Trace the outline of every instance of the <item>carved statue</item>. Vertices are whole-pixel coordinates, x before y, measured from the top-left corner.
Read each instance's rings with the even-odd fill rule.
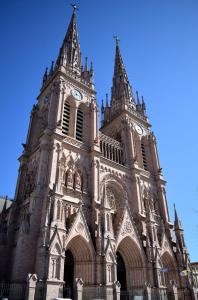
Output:
[[[75,189],[81,189],[81,178],[79,173],[77,171],[75,174]]]
[[[73,175],[71,170],[68,170],[66,176],[66,186],[69,187],[73,187]]]

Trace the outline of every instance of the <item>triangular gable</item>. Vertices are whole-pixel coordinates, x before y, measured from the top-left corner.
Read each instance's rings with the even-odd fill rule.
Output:
[[[105,248],[104,253],[106,260],[106,261],[110,262],[114,262],[116,261],[116,257],[114,249],[112,245],[112,243],[110,239],[108,239],[107,244]]]
[[[66,238],[66,245],[68,244],[71,239],[78,235],[79,235],[84,238],[87,242],[90,242],[91,240],[90,232],[89,231],[84,215],[81,207],[80,207],[72,224],[68,234]]]
[[[138,233],[137,233],[131,217],[127,206],[124,211],[122,221],[118,229],[116,243],[117,247],[123,239],[128,236],[136,241],[137,244],[139,248],[141,248],[141,244],[139,240]]]
[[[167,252],[173,257],[174,257],[173,250],[170,244],[170,242],[167,237],[166,233],[164,233],[162,240],[162,250],[161,255],[163,255],[163,253]]]
[[[55,229],[50,240],[49,244],[49,248],[51,252],[53,252],[53,248],[57,246],[55,245],[58,244],[60,248],[60,251],[62,251],[62,244],[59,233],[57,229],[57,227],[55,227]]]

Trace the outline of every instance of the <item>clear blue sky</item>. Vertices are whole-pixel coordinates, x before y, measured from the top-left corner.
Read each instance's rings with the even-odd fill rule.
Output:
[[[138,90],[145,97],[148,113],[155,133],[157,137],[160,160],[167,183],[167,192],[171,218],[173,214],[173,203],[175,202],[185,230],[185,235],[192,260],[198,261],[198,212],[198,180],[197,172],[198,162],[197,119],[198,103],[198,0],[97,0],[79,0],[78,29],[83,57],[87,56],[94,62],[95,72],[95,78],[98,104],[111,87],[112,81],[114,54],[114,42],[112,36],[116,34],[121,38],[121,50],[129,78],[134,90]],[[25,142],[29,119],[30,111],[38,95],[45,67],[56,58],[71,16],[70,0],[1,0],[0,5],[0,43],[1,47],[0,64],[0,92],[1,98],[0,139],[1,143],[0,150],[0,194],[13,197],[16,183],[18,166],[17,160],[22,150],[21,143]]]

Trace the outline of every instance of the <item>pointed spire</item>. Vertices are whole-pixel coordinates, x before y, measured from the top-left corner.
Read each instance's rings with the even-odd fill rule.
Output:
[[[90,69],[90,77],[93,78],[94,74],[93,62],[91,62]]]
[[[106,107],[109,107],[108,98],[108,93],[106,93]]]
[[[85,57],[85,63],[84,70],[85,72],[88,71],[88,57]]]
[[[46,67],[43,77],[43,86],[46,81],[48,76],[48,68]]]
[[[101,112],[103,115],[104,113],[104,102],[102,98]]]
[[[51,64],[49,75],[52,75],[54,70],[54,61],[52,61]]]
[[[132,102],[134,104],[133,96],[132,95],[132,91],[128,78],[122,58],[119,45],[119,40],[117,36],[115,36],[116,47],[115,56],[115,63],[114,68],[113,83],[111,101],[111,106],[115,106],[119,111],[122,106],[124,105],[128,107],[125,108],[127,108],[131,107]]]
[[[180,220],[179,220],[176,208],[175,203],[174,205],[174,209],[175,219],[174,224],[175,230],[182,230],[183,232],[183,230]]]
[[[137,100],[137,104],[140,105],[139,94],[137,90],[136,92]]]
[[[74,4],[72,4],[73,9],[73,13],[71,19],[66,35],[61,48],[59,54],[57,61],[57,66],[63,66],[74,72],[78,74],[81,74],[81,56],[80,45],[78,39],[77,25],[76,14],[77,6]]]

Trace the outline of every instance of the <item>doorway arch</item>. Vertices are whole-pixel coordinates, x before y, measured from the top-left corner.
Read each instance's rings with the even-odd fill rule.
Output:
[[[170,282],[174,281],[178,286],[179,282],[177,267],[173,257],[166,251],[162,256],[161,260],[162,262],[163,268],[166,269],[166,272],[162,273],[164,274],[164,285],[168,287],[170,284]]]
[[[76,278],[82,278],[85,287],[94,283],[94,254],[91,246],[89,242],[85,240],[82,236],[78,235],[74,237],[68,242],[68,243],[66,247],[65,257],[64,270],[64,274],[65,288],[67,288],[67,286],[71,287],[72,291],[72,296],[73,294],[73,290]]]
[[[119,253],[121,252],[117,252],[116,254],[117,258],[117,279],[121,285],[121,290],[127,290],[126,273],[126,269],[124,261],[121,254]]]
[[[125,275],[126,273],[126,289],[128,290],[139,289],[144,287],[144,283],[146,279],[146,274],[144,266],[145,266],[144,261],[143,255],[140,248],[137,244],[131,237],[127,236],[120,242],[120,243],[117,248],[117,253],[119,253],[122,258],[126,270]]]
[[[68,248],[65,253],[64,271],[64,280],[65,282],[63,290],[63,298],[73,298],[74,279],[74,258],[70,250]]]

